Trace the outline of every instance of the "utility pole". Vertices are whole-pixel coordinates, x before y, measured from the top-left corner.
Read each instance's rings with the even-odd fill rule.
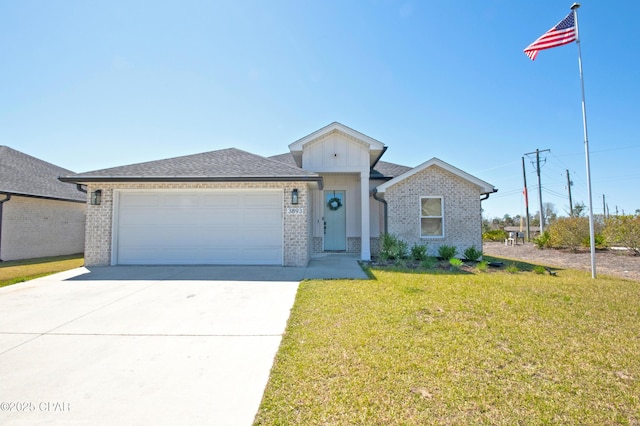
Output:
[[[602,195],[603,205],[603,219],[606,219],[606,209],[605,194]]]
[[[541,150],[537,149],[535,150],[537,151],[524,154],[525,155],[530,155],[536,153],[536,170],[537,174],[539,198],[540,210],[539,214],[540,216],[540,234],[544,233],[544,218],[542,198],[541,184],[540,165],[540,155],[539,157],[540,152],[550,152],[550,149]]]
[[[531,241],[530,234],[530,219],[529,212],[528,195],[528,191],[526,179],[525,161],[523,156],[522,158],[523,179],[524,181],[524,196],[525,200],[526,218],[526,233],[527,241]]]
[[[571,187],[572,183],[570,179],[569,169],[566,169],[567,183],[568,192],[570,207],[570,216],[573,217],[573,207],[571,191]]]

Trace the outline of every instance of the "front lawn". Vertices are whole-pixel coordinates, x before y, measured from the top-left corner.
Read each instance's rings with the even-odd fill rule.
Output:
[[[392,424],[638,424],[640,420],[640,283],[604,277],[593,281],[586,272],[562,270],[555,276],[523,272],[481,272],[462,274],[403,273],[372,269],[375,281],[306,281],[301,284],[255,423],[260,425],[287,424],[387,425]]]
[[[26,281],[55,273],[80,267],[84,265],[84,259],[82,254],[77,255],[53,257],[14,261],[0,262],[0,287]]]

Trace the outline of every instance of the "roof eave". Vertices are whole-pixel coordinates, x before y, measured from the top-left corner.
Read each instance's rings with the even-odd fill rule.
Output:
[[[87,200],[83,200],[74,198],[61,197],[49,196],[19,192],[9,191],[0,190],[0,194],[10,195],[18,197],[22,197],[42,199],[58,201],[70,202],[79,203],[85,203]]]
[[[157,182],[169,182],[173,183],[180,182],[280,182],[303,182],[316,183],[320,189],[323,185],[323,180],[321,176],[223,176],[185,176],[181,177],[177,176],[83,176],[69,176],[67,177],[59,177],[58,179],[63,182],[81,184],[101,182],[107,183],[142,182],[156,183]]]

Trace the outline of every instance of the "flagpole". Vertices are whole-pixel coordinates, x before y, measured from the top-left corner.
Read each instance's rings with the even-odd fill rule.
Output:
[[[591,258],[591,268],[592,278],[596,278],[595,244],[594,220],[591,184],[591,180],[588,138],[586,112],[585,95],[583,74],[578,24],[577,10],[580,6],[580,3],[575,3],[571,6],[574,16],[576,43],[578,48],[578,59],[582,93],[582,105],[583,125],[586,165],[586,173],[588,189],[589,209],[590,246]]]

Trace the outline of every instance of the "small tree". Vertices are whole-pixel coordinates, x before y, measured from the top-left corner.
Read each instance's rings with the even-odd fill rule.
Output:
[[[640,255],[640,216],[634,216],[629,215],[625,216],[614,216],[607,219],[605,223],[605,227],[603,233],[605,237],[610,244],[619,244],[627,248],[635,255]]]
[[[575,203],[573,207],[573,217],[583,217],[585,214],[587,210],[586,211],[587,208],[584,203],[580,202],[579,203]]]

